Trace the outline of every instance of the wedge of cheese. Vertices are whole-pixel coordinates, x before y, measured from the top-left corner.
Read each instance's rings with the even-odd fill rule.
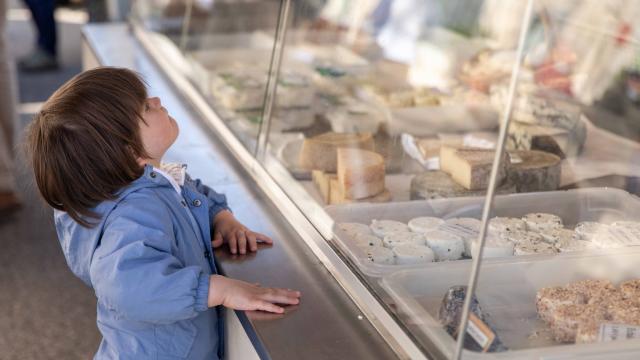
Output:
[[[383,191],[373,196],[365,198],[357,199],[352,199],[346,198],[343,190],[341,185],[336,177],[330,179],[330,198],[328,203],[333,205],[336,204],[363,203],[367,202],[374,203],[388,202],[392,200],[392,195],[387,189],[383,189]]]
[[[299,157],[299,165],[303,168],[310,170],[321,170],[327,172],[337,172],[337,148],[354,148],[374,151],[374,142],[372,134],[368,133],[342,133],[328,132],[304,140]]]
[[[354,200],[372,197],[382,192],[385,188],[385,165],[384,158],[379,154],[372,151],[350,148],[339,148],[337,151],[337,175],[339,183],[343,190],[345,198]]]
[[[337,179],[337,175],[328,173],[320,170],[312,170],[312,180],[314,184],[320,193],[324,203],[329,204],[330,202],[330,182],[331,178]]]
[[[441,170],[451,175],[454,181],[469,190],[482,190],[488,187],[491,170],[496,150],[465,147],[459,148],[447,146],[442,146],[440,152],[440,166]],[[507,175],[507,170],[509,162],[506,152],[502,158],[498,174],[497,183],[501,184]]]

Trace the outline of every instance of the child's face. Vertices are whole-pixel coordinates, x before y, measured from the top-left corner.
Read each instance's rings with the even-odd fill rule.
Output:
[[[168,113],[162,105],[158,96],[146,99],[142,115],[146,123],[140,121],[140,133],[145,149],[153,161],[160,161],[167,150],[173,143],[178,136],[179,130],[177,123]]]

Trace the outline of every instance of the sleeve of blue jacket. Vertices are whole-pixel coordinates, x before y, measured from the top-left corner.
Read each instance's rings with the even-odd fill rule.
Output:
[[[209,276],[198,266],[184,266],[179,259],[172,255],[174,235],[169,211],[164,204],[152,197],[139,195],[134,193],[121,202],[106,219],[104,231],[100,244],[94,252],[90,268],[91,281],[98,298],[106,307],[125,319],[163,324],[191,318],[208,309]]]
[[[202,183],[201,179],[195,179],[191,180],[198,191],[207,197],[209,201],[209,218],[213,219],[217,213],[223,210],[231,210],[228,206],[227,201],[225,195],[217,192],[208,186]]]

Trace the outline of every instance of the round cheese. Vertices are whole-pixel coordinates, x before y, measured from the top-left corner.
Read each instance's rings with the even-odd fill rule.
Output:
[[[410,220],[408,224],[409,228],[414,232],[421,233],[425,233],[429,231],[435,230],[444,223],[444,220],[436,217],[418,217]]]
[[[424,246],[405,244],[394,247],[393,252],[395,256],[396,260],[396,264],[400,265],[403,264],[412,264],[427,263],[435,261],[435,255],[433,251],[428,247]]]
[[[592,241],[595,237],[605,235],[608,231],[608,225],[596,222],[589,221],[585,221],[577,224],[575,228],[575,232],[581,240]]]
[[[559,244],[557,243],[567,244],[577,238],[577,236],[573,230],[561,228],[546,230],[540,233],[543,240],[551,244]]]
[[[409,232],[410,230],[408,226],[404,223],[392,220],[376,220],[374,219],[371,224],[370,228],[375,235],[381,238],[383,238],[387,235],[391,234],[395,232]]]
[[[511,242],[515,244],[524,243],[535,243],[542,242],[543,238],[539,233],[528,231],[517,231],[519,232],[504,233],[500,233],[500,237]]]
[[[488,235],[485,242],[483,253],[483,258],[509,257],[514,255],[514,243],[496,236]],[[472,255],[476,253],[477,249],[477,242],[473,241],[471,245],[472,247]]]
[[[546,254],[553,254],[558,253],[554,246],[548,243],[541,241],[536,242],[528,241],[522,241],[515,244],[514,251],[514,255],[523,255]]]
[[[376,246],[383,246],[383,243],[381,239],[371,234],[357,234],[354,238],[356,245],[361,247]]]
[[[393,252],[389,249],[384,247],[378,246],[369,246],[365,251],[367,259],[373,263],[378,264],[391,265],[395,264],[395,257]]]
[[[562,228],[563,224],[562,219],[558,216],[552,214],[542,213],[532,213],[524,216],[523,219],[527,226],[527,230],[532,231],[540,232],[551,229],[556,228]]]
[[[353,238],[360,234],[372,234],[370,227],[364,224],[358,223],[337,223],[337,227],[344,232],[349,236]]]
[[[383,245],[388,248],[393,248],[400,245],[410,245],[425,246],[426,242],[423,234],[416,233],[403,231],[404,232],[397,232],[391,233],[385,236],[383,240]]]
[[[464,252],[464,242],[462,238],[449,232],[438,230],[425,233],[427,246],[428,245],[434,252],[438,261],[457,260],[461,258]]]
[[[526,230],[526,225],[524,220],[518,218],[502,217],[493,217],[489,223],[489,227],[490,231],[494,231],[498,233],[505,233],[517,231],[522,231]]]

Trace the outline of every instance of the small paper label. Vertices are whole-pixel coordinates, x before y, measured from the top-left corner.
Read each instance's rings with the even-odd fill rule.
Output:
[[[600,342],[608,342],[621,340],[636,339],[640,339],[640,326],[636,326],[620,324],[602,324],[600,328],[598,340]]]
[[[491,329],[481,320],[475,314],[471,313],[469,317],[469,322],[467,328],[467,333],[477,342],[484,352],[488,351],[489,348],[495,339],[495,335]]]

